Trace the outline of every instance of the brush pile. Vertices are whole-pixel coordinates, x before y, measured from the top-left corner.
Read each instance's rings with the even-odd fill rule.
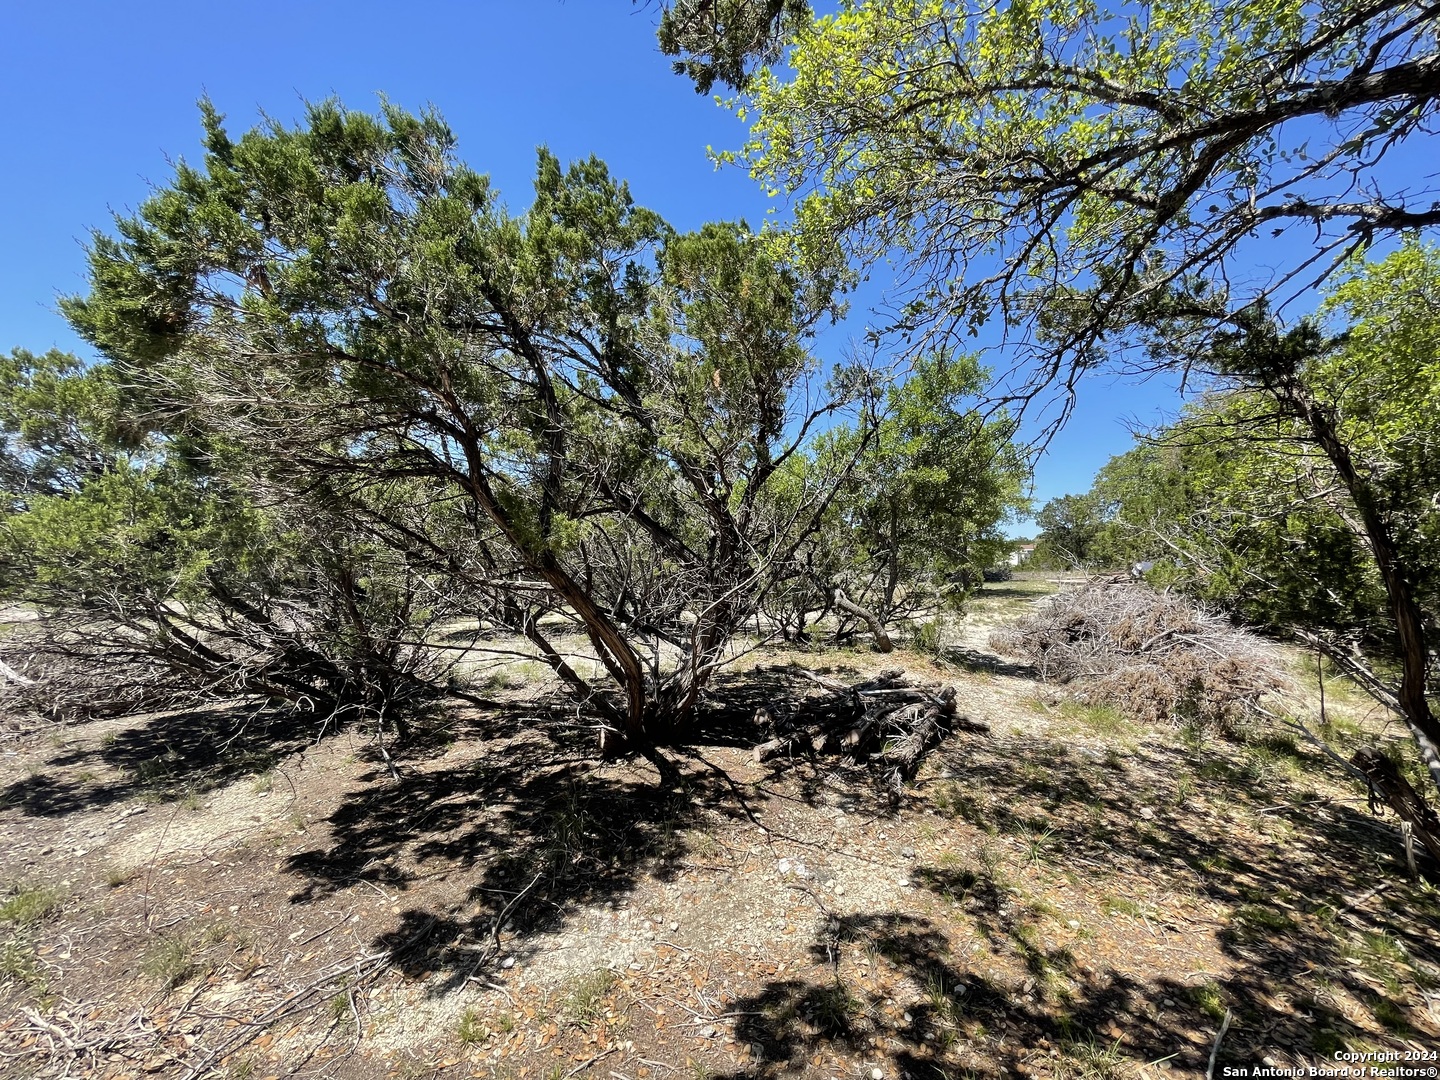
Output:
[[[1223,616],[1181,596],[1127,583],[1103,580],[1043,601],[1029,614],[992,636],[991,645],[1005,654],[1027,660],[1039,669],[1042,679],[1064,685],[1075,701],[1112,706],[1134,721],[1145,723],[1197,723],[1226,732],[1256,708],[1262,696],[1286,686],[1283,667],[1272,645],[1230,624]]]
[[[852,685],[797,668],[794,672],[823,688],[825,695],[807,701],[792,715],[778,716],[768,708],[760,709],[755,720],[772,736],[752,750],[755,762],[813,754],[840,754],[874,763],[891,771],[897,781],[912,779],[927,753],[953,730],[988,731],[987,725],[958,716],[956,688],[910,684],[903,671],[894,668]]]

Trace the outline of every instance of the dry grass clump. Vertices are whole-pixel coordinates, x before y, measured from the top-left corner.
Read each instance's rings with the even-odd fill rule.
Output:
[[[1096,582],[1038,603],[1032,612],[992,635],[991,645],[1009,655],[1028,660],[1040,669],[1042,678],[1067,685],[1071,696],[1084,703],[1110,705],[1138,723],[1199,723],[1226,731],[1254,708],[1263,695],[1286,687],[1283,664],[1272,646],[1191,600],[1130,583]]]

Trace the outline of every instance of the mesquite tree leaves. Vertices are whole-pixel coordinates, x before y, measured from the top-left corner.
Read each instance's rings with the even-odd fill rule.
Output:
[[[1073,393],[1077,372],[1118,357],[1131,329],[1182,280],[1207,282],[1207,306],[1219,311],[1268,292],[1299,292],[1338,258],[1400,231],[1440,225],[1440,210],[1422,188],[1411,192],[1405,177],[1426,165],[1415,144],[1427,134],[1440,91],[1434,15],[1428,9],[1364,0],[1318,5],[1297,0],[1190,1],[1121,5],[1042,0],[997,5],[928,0],[853,0],[793,31],[784,67],[758,73],[734,105],[753,126],[749,142],[732,156],[775,196],[795,199],[795,229],[776,238],[804,260],[866,267],[898,256],[908,306],[895,326],[921,339],[967,332],[995,317],[1027,359],[1011,389],[1022,397],[1051,386]]]

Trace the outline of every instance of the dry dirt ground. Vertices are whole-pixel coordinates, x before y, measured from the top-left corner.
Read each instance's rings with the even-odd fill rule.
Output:
[[[476,697],[450,702],[431,735],[401,757],[396,781],[361,731],[314,740],[312,730],[237,707],[184,716],[133,717],[7,737],[0,745],[0,1075],[22,1076],[687,1078],[760,1077],[873,1078],[1204,1076],[1222,1019],[1231,1014],[1218,1062],[1283,1067],[1332,1064],[1336,1052],[1440,1051],[1440,892],[1408,877],[1394,825],[1370,818],[1363,793],[1310,745],[1279,728],[1228,742],[1175,730],[1138,730],[1107,710],[1069,705],[1025,668],[987,652],[988,624],[1024,609],[1043,584],[988,586],[970,619],[948,631],[939,654],[898,654],[915,677],[956,684],[965,713],[992,730],[951,736],[893,808],[865,768],[826,759],[752,763],[757,734],[734,718],[817,691],[791,665],[852,677],[897,662],[858,651],[751,652],[715,688],[729,704],[692,748],[676,748],[687,789],[662,796],[647,764],[602,765],[590,759],[591,733],[533,708],[535,672],[523,664],[476,672]],[[1400,740],[1361,699],[1330,683],[1328,734],[1342,749],[1361,739]],[[1298,679],[1292,711],[1310,716],[1314,703]]]

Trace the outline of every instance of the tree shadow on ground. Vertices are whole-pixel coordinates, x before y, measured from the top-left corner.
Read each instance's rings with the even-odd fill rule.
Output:
[[[1246,786],[1232,775],[1222,790],[1196,794],[1195,783],[1236,768],[1226,755],[1148,744],[1120,763],[1096,760],[1039,740],[1014,738],[951,752],[951,778],[933,798],[943,811],[990,833],[968,857],[916,869],[911,877],[949,910],[942,923],[909,909],[830,918],[811,949],[824,976],[779,978],[733,1004],[739,1037],[762,1049],[758,1066],[731,1076],[790,1076],[819,1054],[877,1055],[902,1076],[1112,1075],[1100,1067],[1165,1059],[1175,1068],[1203,1071],[1220,1017],[1228,1007],[1235,1017],[1219,1063],[1328,1063],[1341,1047],[1402,1047],[1405,1038],[1434,1039],[1423,996],[1440,985],[1440,948],[1433,932],[1440,910],[1434,891],[1403,878],[1403,865],[1361,812],[1309,793],[1303,778],[1265,776]],[[1216,930],[1178,915],[1181,908],[1106,896],[1091,917],[1127,920],[1136,955],[1105,970],[1076,959],[1087,952],[1048,900],[1066,895],[1067,871],[1083,865],[1090,879],[1151,880],[1223,914],[1217,936],[1227,970],[1144,978],[1144,949],[1184,950],[1188,935]],[[848,946],[885,959],[896,976],[882,989],[839,961]],[[895,981],[921,989],[915,1002],[895,1005]],[[1368,1018],[1341,1004],[1341,995],[1363,1006]],[[955,933],[962,925],[978,932],[975,942]],[[1016,864],[1035,876],[1021,887]]]
[[[955,645],[943,647],[939,658],[966,671],[1040,680],[1040,669],[1032,664],[1008,660],[995,653],[972,648]]]
[[[74,740],[60,747],[35,768],[32,775],[0,789],[0,805],[11,806],[30,816],[59,817],[141,797],[165,802],[219,788],[243,776],[267,770],[315,740],[314,719],[267,708],[264,704],[228,702],[208,707],[166,711],[133,718],[132,726],[113,729],[99,739]],[[93,770],[100,766],[121,770],[119,778],[97,779]]]
[[[720,775],[691,771],[681,791],[662,790],[649,770],[639,765],[605,765],[593,760],[593,731],[573,726],[543,729],[534,716],[513,716],[504,730],[495,730],[495,716],[474,716],[490,729],[481,754],[404,761],[397,781],[376,769],[330,818],[328,843],[290,857],[287,868],[299,880],[290,902],[306,904],[365,881],[417,899],[399,912],[397,924],[375,940],[405,973],[434,975],[430,991],[445,994],[506,955],[523,958],[536,948],[536,936],[560,928],[579,907],[624,900],[643,876],[662,881],[672,878],[689,848],[688,830],[705,825],[716,812],[739,819],[745,812],[739,797]],[[463,889],[444,896],[424,885],[436,876],[463,882]],[[504,954],[491,947],[504,937]],[[461,740],[473,732],[451,729]]]
[[[1059,1014],[1025,984],[1011,985],[984,972],[981,959],[956,954],[944,929],[928,918],[899,911],[832,919],[812,950],[817,961],[830,962],[840,950],[856,947],[876,956],[923,990],[923,996],[902,1006],[895,1004],[890,986],[869,978],[842,978],[835,964],[824,979],[781,979],[766,985],[760,992],[734,1003],[737,1037],[760,1049],[756,1064],[729,1077],[792,1076],[817,1054],[829,1051],[888,1063],[886,1074],[907,1077],[948,1076],[963,1068],[966,1075],[1004,1077],[1019,1075],[1062,1048],[1071,1058],[1105,1055],[1103,1040],[1085,1040],[1084,1032],[1105,1028],[1119,1017],[1126,1019],[1129,1048],[1154,1060],[1169,1043],[1164,1021],[1132,1017],[1155,993],[1180,994],[1183,988],[1164,980],[1150,985],[1117,973],[1078,975]],[[1189,1044],[1169,1058],[1178,1067],[1204,1066],[1204,1050]]]

